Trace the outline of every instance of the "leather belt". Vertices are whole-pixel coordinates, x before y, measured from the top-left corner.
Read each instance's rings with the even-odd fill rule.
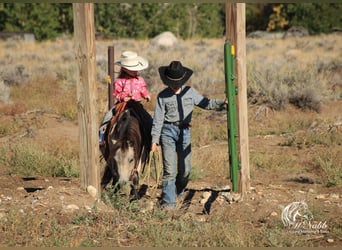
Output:
[[[190,127],[192,126],[188,123],[183,123],[178,121],[176,122],[172,122],[164,121],[165,124],[169,124],[177,127],[181,129],[186,129]]]

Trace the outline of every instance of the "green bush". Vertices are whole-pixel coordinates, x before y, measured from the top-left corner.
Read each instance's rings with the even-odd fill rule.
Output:
[[[8,164],[12,167],[14,173],[22,174],[25,176],[32,176],[36,175],[58,177],[78,177],[79,174],[77,169],[78,163],[76,159],[67,159],[63,156],[55,155],[47,151],[42,150],[38,146],[28,143],[24,143],[19,145],[15,145],[12,151],[8,160]]]

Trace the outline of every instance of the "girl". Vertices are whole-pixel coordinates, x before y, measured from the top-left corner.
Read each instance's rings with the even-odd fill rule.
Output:
[[[111,119],[115,112],[115,108],[117,103],[122,102],[127,102],[131,100],[140,101],[144,99],[150,102],[151,96],[147,89],[147,85],[143,77],[139,76],[138,72],[147,68],[148,68],[148,61],[144,58],[140,56],[136,53],[131,51],[124,51],[120,57],[120,61],[114,62],[121,67],[119,76],[113,83],[113,94],[116,102],[113,106],[105,115],[100,125],[99,133],[100,149],[104,144],[104,134],[106,127],[108,123]]]

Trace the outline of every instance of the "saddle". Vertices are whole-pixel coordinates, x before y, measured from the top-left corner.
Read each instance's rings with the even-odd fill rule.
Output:
[[[121,113],[125,110],[127,102],[121,102],[117,104],[115,108],[115,112],[108,125],[105,130],[104,135],[105,140],[104,141],[105,143],[101,145],[100,146],[100,150],[102,154],[102,157],[107,161],[110,152],[109,151],[109,142],[108,140],[110,131],[111,131],[114,125],[117,121]]]
[[[132,115],[139,120],[139,125],[141,130],[145,132],[142,133],[143,137],[143,141],[145,148],[145,150],[149,149],[151,140],[150,137],[152,122],[152,118],[144,108],[140,102],[134,101],[127,102],[120,102],[116,104],[115,111],[104,133],[105,143],[102,145],[100,145],[100,149],[103,158],[107,161],[110,153],[109,150],[109,136],[112,131],[113,127],[117,122],[121,115],[125,110],[130,109]],[[144,158],[148,157],[148,155],[144,153]],[[145,160],[147,159],[143,159],[143,161]],[[145,125],[148,124],[148,126]]]

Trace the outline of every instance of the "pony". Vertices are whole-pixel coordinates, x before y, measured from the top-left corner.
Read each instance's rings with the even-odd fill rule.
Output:
[[[106,146],[105,150],[102,149],[103,157],[106,161],[106,165],[101,182],[101,188],[104,189],[112,179],[112,185],[116,188],[115,192],[126,183],[130,183],[132,199],[138,199],[139,174],[148,162],[151,143],[151,137],[152,117],[143,107],[141,103],[134,101],[128,101],[130,102],[117,104],[115,111],[115,115],[113,116],[109,126],[108,125],[105,132]]]

